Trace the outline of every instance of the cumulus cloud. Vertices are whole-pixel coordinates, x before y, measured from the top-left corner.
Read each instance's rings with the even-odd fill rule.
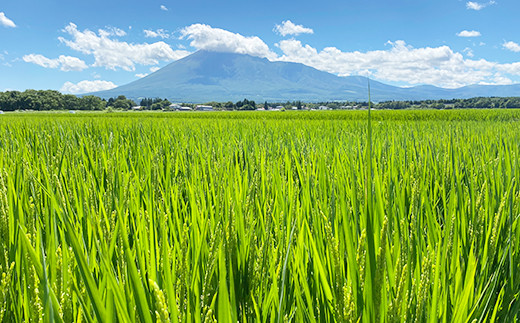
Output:
[[[501,64],[497,66],[497,70],[498,70],[505,73],[514,75],[519,76],[520,76],[520,62],[517,62],[515,63]]]
[[[180,38],[191,40],[190,45],[195,48],[203,50],[207,50],[221,52],[228,52],[244,54],[271,59],[275,59],[277,55],[269,49],[268,45],[263,42],[258,36],[244,36],[240,34],[202,24],[193,24],[182,29]]]
[[[481,3],[469,1],[466,4],[466,8],[470,10],[474,10],[478,11],[488,6],[492,5],[496,3],[495,1],[490,1],[486,3]]]
[[[458,33],[457,32],[457,36],[462,37],[477,37],[481,36],[481,33],[477,31],[473,30],[472,31],[464,30]]]
[[[155,38],[159,37],[163,39],[167,39],[170,38],[170,33],[166,30],[162,29],[158,29],[154,31],[152,30],[144,30],[145,37],[150,38]]]
[[[150,74],[144,73],[139,73],[134,75],[137,76],[135,77],[142,78],[147,76]]]
[[[161,68],[157,67],[151,67],[150,70],[152,73],[157,71]]]
[[[31,54],[25,55],[22,59],[26,62],[35,64],[46,68],[50,68],[54,69],[59,67],[63,71],[81,71],[88,68],[88,67],[84,61],[78,58],[74,57],[61,55],[56,59],[50,59],[42,55],[38,54]]]
[[[520,52],[520,46],[519,44],[512,41],[507,41],[509,42],[504,42],[504,44],[502,45],[504,48],[514,52]]]
[[[16,25],[11,19],[7,18],[4,12],[0,12],[0,25],[6,27],[15,28],[16,26]]]
[[[92,81],[85,80],[75,84],[71,82],[67,82],[61,87],[60,91],[64,93],[79,94],[94,92],[99,91],[108,90],[117,87],[113,82],[107,81],[98,80]]]
[[[160,8],[160,9],[164,11],[168,11],[168,9],[165,5],[161,5]]]
[[[81,53],[94,56],[95,61],[93,66],[98,67],[104,67],[111,70],[116,70],[120,68],[127,71],[135,71],[135,64],[148,65],[155,65],[162,61],[166,61],[177,60],[190,54],[190,52],[185,50],[174,50],[167,44],[161,41],[150,44],[146,43],[138,44],[129,43],[110,38],[109,35],[102,33],[97,34],[87,29],[80,31],[75,24],[71,23],[62,30],[73,39],[67,39],[59,36],[59,40],[70,48]]]
[[[314,33],[313,29],[304,27],[303,25],[297,25],[290,21],[291,20],[285,20],[287,21],[283,21],[281,25],[276,25],[274,29],[274,31],[283,36],[292,35],[297,35],[305,33],[308,34],[312,34]]]
[[[355,75],[365,75],[369,74],[380,81],[405,82],[412,85],[421,84],[430,84],[443,87],[452,88],[484,82],[492,83],[498,81],[496,73],[500,72],[520,76],[520,63],[508,64],[500,64],[483,60],[465,59],[461,53],[455,52],[448,46],[417,48],[408,45],[403,41],[388,42],[390,49],[364,52],[344,52],[334,47],[327,47],[320,51],[308,45],[304,45],[298,40],[291,39],[281,41],[277,45],[284,54],[278,60],[302,63],[322,70],[342,76]]]

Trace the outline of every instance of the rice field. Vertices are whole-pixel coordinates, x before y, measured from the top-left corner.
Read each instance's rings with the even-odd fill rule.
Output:
[[[159,113],[13,114],[0,116],[0,322],[464,322],[515,322],[520,318],[520,110],[466,111],[373,111],[369,142],[366,112],[194,113]]]

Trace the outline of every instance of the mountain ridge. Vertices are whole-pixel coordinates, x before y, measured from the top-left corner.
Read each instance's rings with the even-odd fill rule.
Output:
[[[266,59],[243,54],[227,53],[207,51],[199,51],[174,62],[145,77],[110,90],[90,93],[105,98],[123,95],[134,100],[144,97],[155,97],[166,98],[174,102],[186,102],[197,103],[213,101],[237,101],[245,98],[259,102],[267,101],[276,102],[301,100],[307,102],[330,101],[367,101],[367,78],[360,76],[340,77],[299,63],[276,61],[272,62]],[[467,98],[481,96],[520,96],[520,84],[506,85],[472,85],[455,89],[449,89],[426,85],[402,88],[371,80],[372,100],[377,101],[400,100],[413,100]]]

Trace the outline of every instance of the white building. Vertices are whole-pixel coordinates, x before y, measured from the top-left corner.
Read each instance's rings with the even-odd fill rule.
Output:
[[[197,111],[214,111],[214,110],[212,106],[204,105],[197,105],[196,108]]]

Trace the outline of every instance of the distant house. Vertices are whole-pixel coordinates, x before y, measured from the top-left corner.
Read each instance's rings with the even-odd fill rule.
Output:
[[[261,107],[256,109],[258,111],[265,111],[265,108]]]
[[[292,109],[290,110],[298,110],[298,108],[294,106],[290,108]]]
[[[178,104],[172,103],[174,104],[169,105],[169,109],[172,110],[180,110],[181,106]]]
[[[179,107],[178,111],[190,111],[193,109],[190,107],[184,106],[180,106],[182,107]]]
[[[135,110],[136,111],[141,110],[144,108],[141,106],[135,106],[131,108],[131,110]]]
[[[318,110],[329,110],[329,107],[325,106],[319,106]]]
[[[197,111],[214,111],[214,110],[212,106],[204,105],[197,105],[196,108]]]
[[[70,110],[69,112],[70,114],[74,114],[77,112],[73,110]]]
[[[0,114],[4,114],[5,113],[1,110],[0,109]]]

